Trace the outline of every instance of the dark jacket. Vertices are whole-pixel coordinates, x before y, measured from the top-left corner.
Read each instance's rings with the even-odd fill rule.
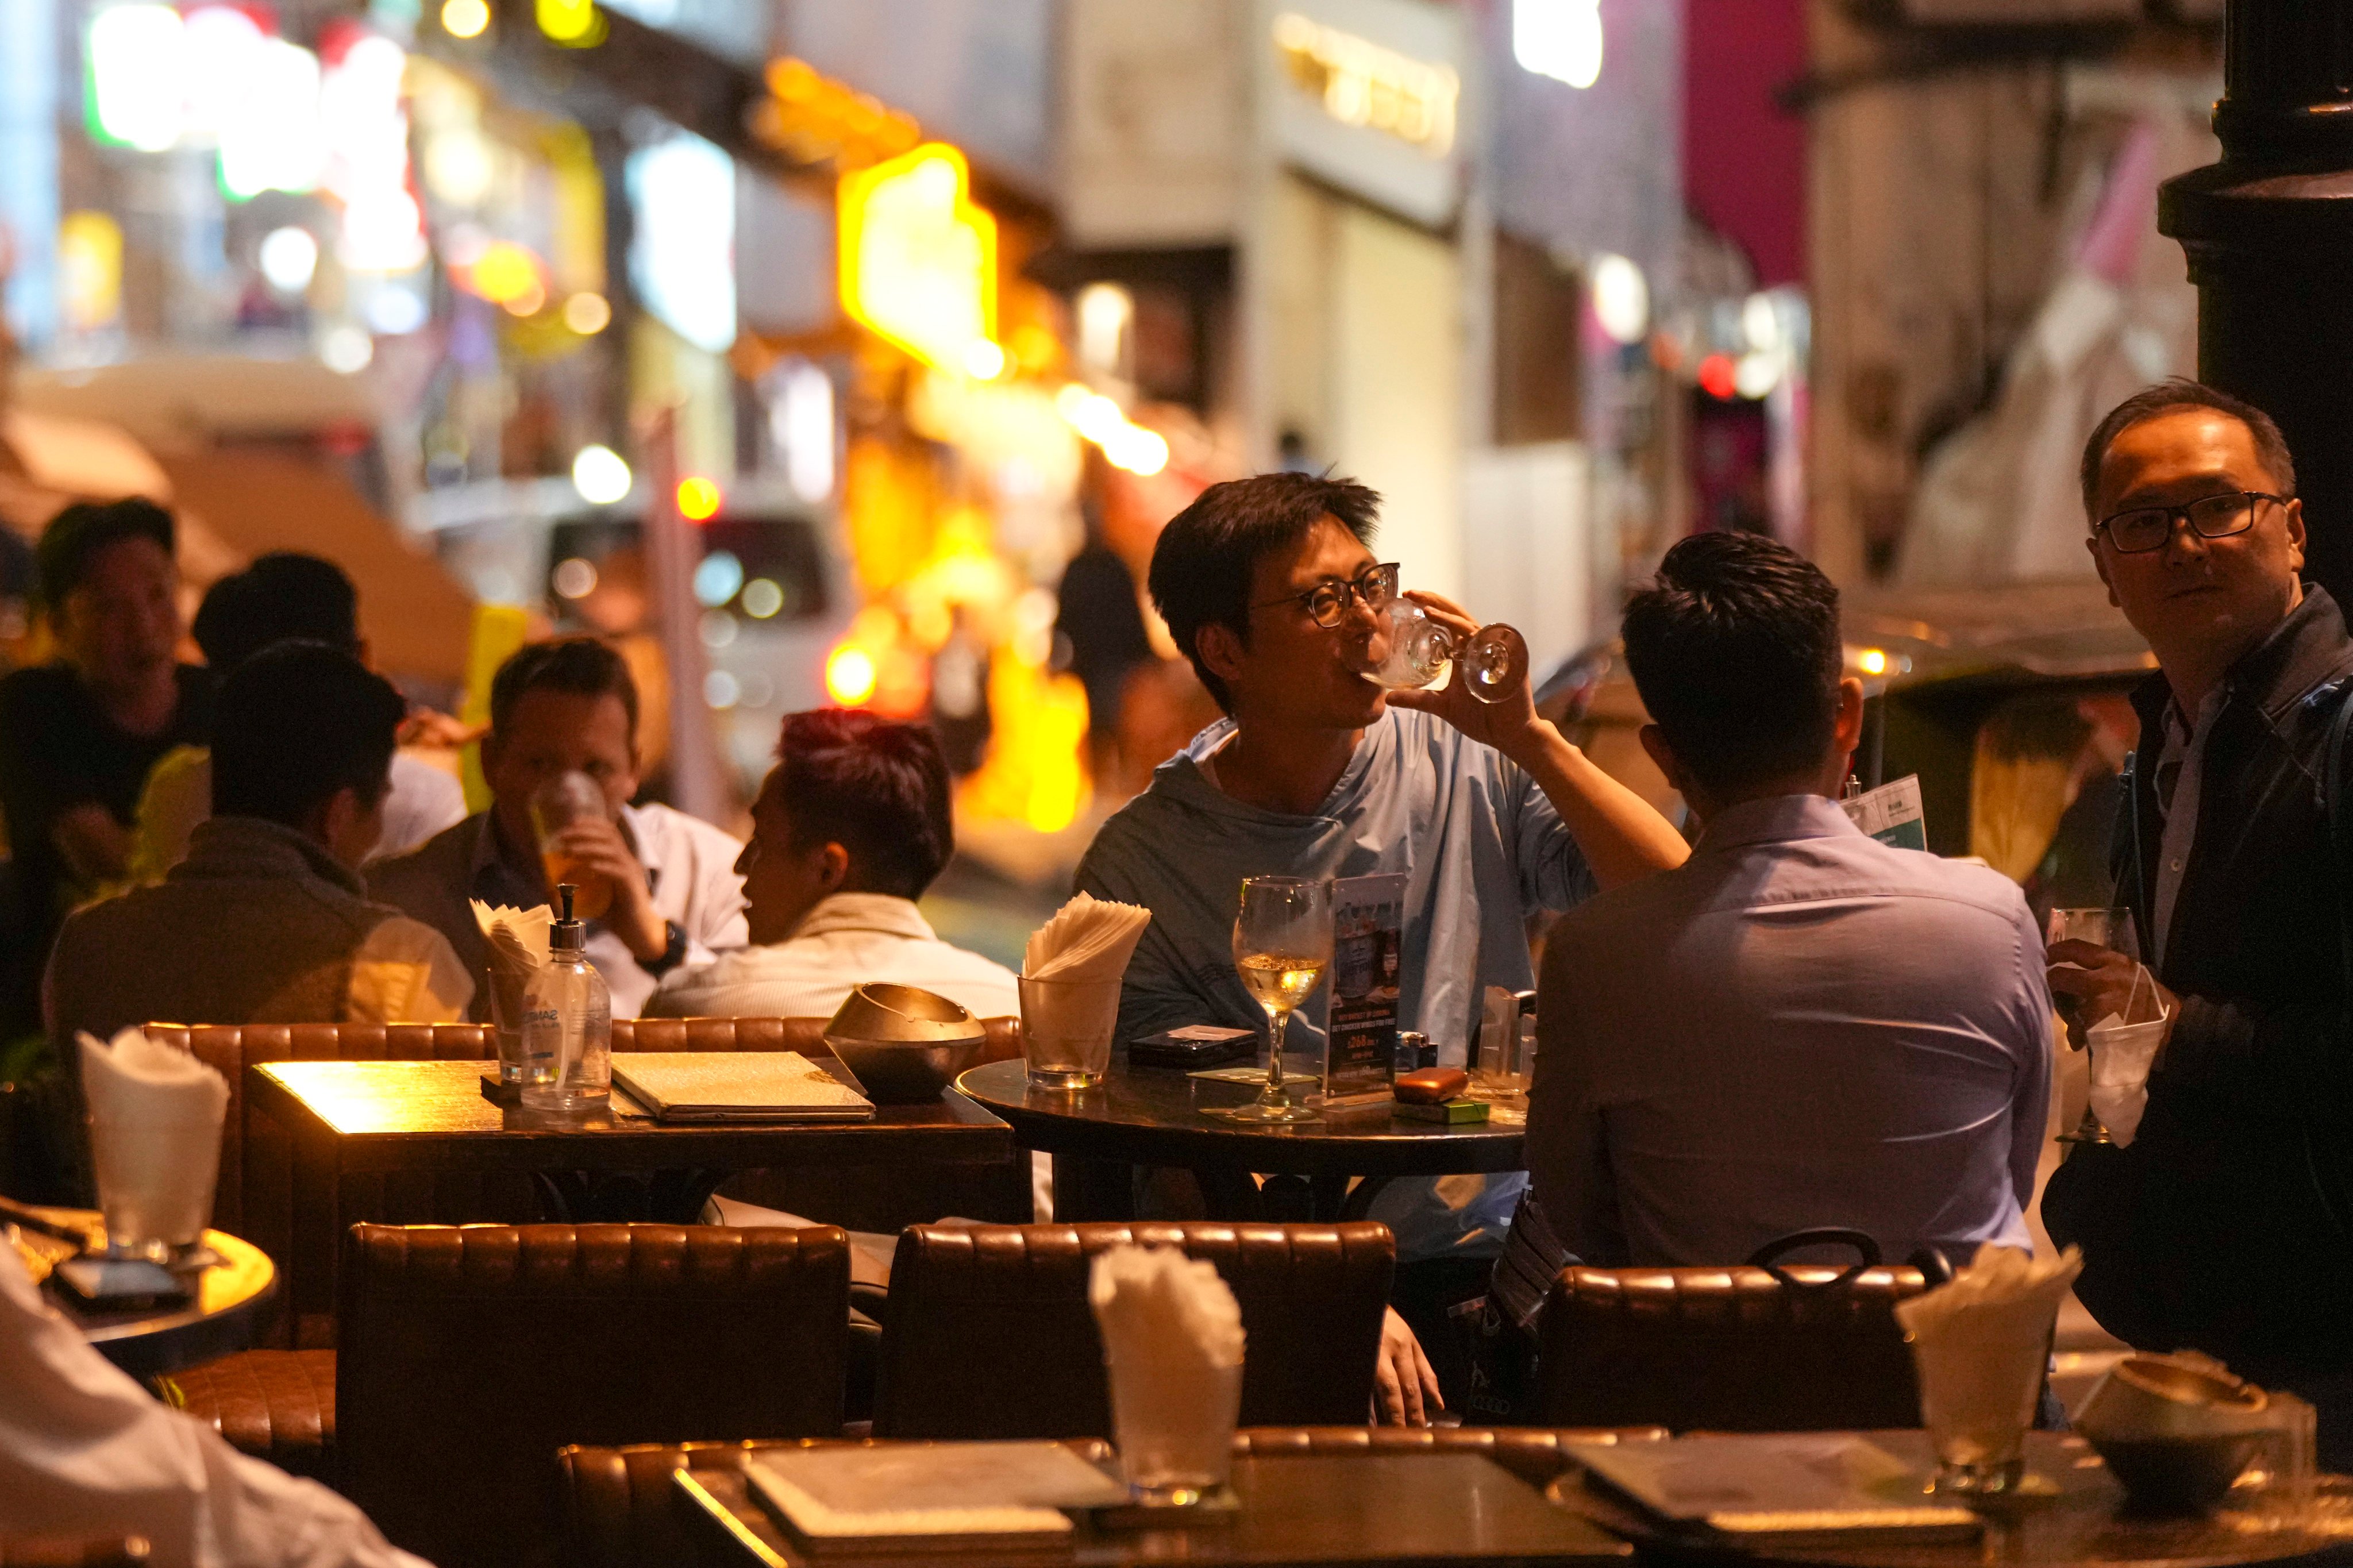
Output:
[[[2042,1215],[2054,1239],[2082,1245],[2085,1265],[2077,1293],[2105,1328],[2143,1349],[2197,1348],[2257,1382],[2296,1387],[2353,1370],[2353,1070],[2339,936],[2342,910],[2322,785],[2327,731],[2353,663],[2353,640],[2328,594],[2308,586],[2302,605],[2230,671],[2201,761],[2197,825],[2158,975],[2182,1000],[2178,1020],[2149,1081],[2147,1111],[2130,1149],[2080,1145],[2049,1184]],[[2163,829],[2153,778],[2170,691],[2160,675],[2135,692],[2143,741],[2117,829],[2117,895],[2146,933],[2154,904]]]

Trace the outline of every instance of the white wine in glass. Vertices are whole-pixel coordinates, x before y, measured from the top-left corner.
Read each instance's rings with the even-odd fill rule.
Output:
[[[1526,681],[1530,659],[1524,639],[1513,626],[1500,623],[1489,625],[1464,638],[1433,619],[1415,602],[1399,595],[1377,610],[1377,627],[1365,650],[1359,673],[1386,690],[1419,689],[1435,685],[1451,666],[1458,666],[1472,695],[1484,702],[1499,702]]]
[[[1255,1102],[1229,1113],[1237,1121],[1277,1123],[1314,1120],[1317,1112],[1292,1100],[1283,1080],[1283,1049],[1290,1014],[1314,991],[1333,956],[1330,882],[1270,876],[1245,879],[1232,943],[1238,972],[1245,986],[1269,1016],[1271,1043],[1268,1084]]]

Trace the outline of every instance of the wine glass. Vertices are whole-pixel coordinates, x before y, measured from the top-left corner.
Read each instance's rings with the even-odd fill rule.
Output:
[[[1245,879],[1232,943],[1238,971],[1245,986],[1268,1014],[1271,1048],[1267,1085],[1255,1102],[1228,1113],[1239,1121],[1276,1123],[1315,1120],[1317,1112],[1291,1100],[1283,1079],[1283,1052],[1289,1016],[1315,989],[1334,953],[1330,882],[1282,877],[1258,877]]]
[[[2050,911],[2046,930],[2047,943],[2071,940],[2088,942],[2118,952],[2139,963],[2140,954],[2135,921],[2130,908],[2054,909]],[[2062,1142],[2107,1143],[2113,1140],[2088,1105],[2073,1132],[2062,1136]]]
[[[1523,636],[1507,624],[1490,624],[1465,638],[1431,618],[1419,604],[1399,594],[1376,610],[1376,628],[1363,653],[1358,672],[1384,689],[1420,689],[1434,685],[1452,664],[1459,664],[1472,695],[1484,702],[1498,702],[1525,683],[1530,662]]]

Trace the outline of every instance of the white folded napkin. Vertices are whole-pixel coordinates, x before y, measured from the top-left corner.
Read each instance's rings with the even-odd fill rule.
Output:
[[[229,1091],[220,1074],[187,1051],[151,1040],[141,1027],[121,1030],[111,1042],[101,1042],[85,1032],[79,1037],[85,1096],[93,1117],[137,1122],[211,1121],[216,1129],[226,1110]]]
[[[1029,939],[1022,973],[1026,978],[1068,982],[1120,980],[1152,915],[1139,906],[1097,900],[1081,891]]]
[[[2072,1247],[2055,1259],[2039,1259],[2019,1249],[1986,1243],[1951,1281],[1896,1305],[1894,1312],[1913,1345],[1923,1400],[1924,1423],[1937,1437],[1941,1455],[1949,1436],[1997,1455],[2031,1424],[2058,1306],[2083,1266],[2079,1250]]]
[[[512,973],[529,974],[547,964],[554,913],[545,903],[527,910],[503,906],[492,906],[478,899],[469,900],[477,922],[489,948],[492,968]]]
[[[212,1208],[228,1088],[219,1073],[184,1050],[150,1040],[142,1029],[132,1026],[104,1044],[85,1032],[79,1037],[82,1082],[91,1118],[92,1150],[100,1202],[111,1234],[123,1240],[185,1246],[198,1239]]]
[[[2089,1103],[2116,1147],[2130,1146],[2147,1103],[2147,1082],[2156,1055],[2165,1037],[2168,1016],[2147,1022],[2126,1023],[2120,1016],[2112,1015],[2085,1032],[2091,1056]]]

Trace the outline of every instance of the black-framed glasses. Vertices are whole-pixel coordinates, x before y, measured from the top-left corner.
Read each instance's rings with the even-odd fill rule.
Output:
[[[2261,501],[2284,505],[2289,498],[2265,492],[2240,491],[2217,494],[2177,507],[2147,507],[2124,510],[2100,521],[2094,531],[2105,531],[2112,548],[2121,553],[2150,552],[2164,548],[2171,540],[2177,520],[2184,521],[2198,536],[2208,540],[2232,537],[2252,528]]]
[[[1377,614],[1397,596],[1400,569],[1398,563],[1391,563],[1369,566],[1352,582],[1331,579],[1303,592],[1257,603],[1251,607],[1267,607],[1296,602],[1303,606],[1318,626],[1328,630],[1337,627],[1346,616],[1353,598],[1361,599],[1368,609]]]

